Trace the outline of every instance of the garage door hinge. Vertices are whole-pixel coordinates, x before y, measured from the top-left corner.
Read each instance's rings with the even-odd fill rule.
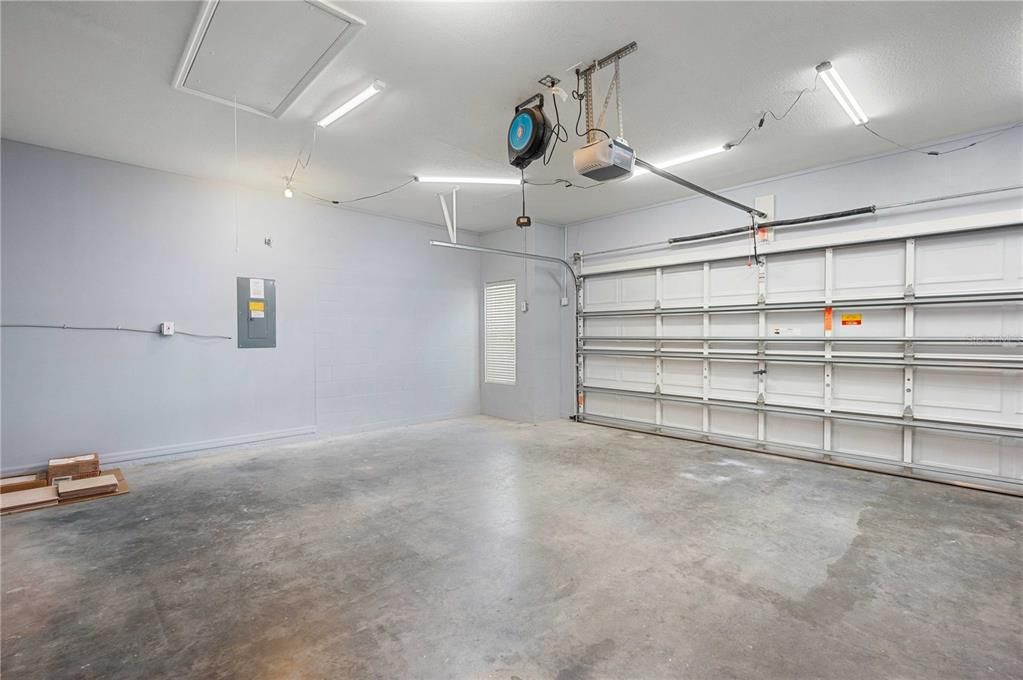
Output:
[[[759,393],[757,399],[756,404],[759,406],[764,406],[766,401],[763,393]]]
[[[903,411],[903,418],[910,421],[913,417],[913,411],[912,406],[907,405]]]
[[[904,295],[905,299],[913,299],[915,296],[915,290],[913,284],[908,284],[905,288]]]

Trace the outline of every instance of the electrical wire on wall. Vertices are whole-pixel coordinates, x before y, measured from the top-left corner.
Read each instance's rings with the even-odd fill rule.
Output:
[[[145,329],[117,326],[80,326],[65,324],[6,324],[0,324],[0,328],[20,328],[86,331],[103,331],[163,335],[159,329]],[[173,335],[181,335],[203,339],[213,339],[232,340],[231,336],[195,333],[181,330],[175,330]]]

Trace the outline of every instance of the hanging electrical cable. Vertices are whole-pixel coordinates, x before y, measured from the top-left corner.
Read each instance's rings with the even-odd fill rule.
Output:
[[[579,70],[576,71],[577,81],[577,87],[571,93],[572,98],[578,102],[578,110],[577,119],[575,127],[575,132],[578,137],[585,137],[591,132],[599,132],[605,135],[606,138],[611,139],[611,135],[604,130],[599,128],[590,128],[580,133],[580,125],[582,118],[583,110],[583,106],[586,96],[586,92],[581,90],[582,79]]]
[[[313,125],[312,134],[307,153],[306,150],[306,146],[304,142],[298,153],[293,167],[290,173],[284,177],[285,181],[285,198],[291,198],[293,194],[293,190],[292,186],[296,173],[300,167],[304,170],[308,168],[311,162],[312,157],[317,137],[317,130],[318,126]],[[302,160],[303,153],[306,152],[306,159]]]
[[[763,111],[755,124],[749,127],[741,137],[735,142],[725,145],[730,149],[737,147],[743,143],[750,134],[763,128],[769,115],[775,121],[779,122],[785,119],[806,93],[811,93],[816,92],[818,83],[820,76],[819,72],[815,72],[815,76],[811,87],[802,88],[791,103],[779,117],[773,110],[768,109]]]
[[[915,148],[907,146],[877,132],[871,128],[865,123],[859,126],[871,134],[904,150],[922,155],[931,156],[940,156],[968,149],[991,140],[1013,129],[1023,126],[1023,122],[1020,122],[995,132],[984,138],[955,148],[939,151],[924,151],[919,148]]]
[[[316,200],[334,205],[341,205],[348,204],[382,196],[396,191],[407,186],[417,180],[414,176],[412,178],[396,186],[381,192],[346,200],[341,200],[325,198],[308,192],[302,192],[306,196]]]
[[[556,148],[559,142],[567,143],[569,139],[568,131],[560,121],[560,114],[558,104],[559,93],[565,92],[558,87],[550,87],[549,89],[553,103],[555,114],[555,124],[552,129],[552,135],[553,141],[551,141],[543,158],[543,165],[548,165],[552,159]]]

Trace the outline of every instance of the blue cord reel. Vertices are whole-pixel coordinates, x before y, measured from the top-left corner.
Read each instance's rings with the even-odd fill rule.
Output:
[[[544,154],[552,135],[552,125],[543,110],[543,95],[538,93],[516,107],[514,116],[508,130],[507,141],[509,161],[512,166],[522,169]],[[535,101],[536,105],[529,105]]]

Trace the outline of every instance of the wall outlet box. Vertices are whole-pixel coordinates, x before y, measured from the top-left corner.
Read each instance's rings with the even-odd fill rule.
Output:
[[[167,321],[160,324],[160,331],[161,335],[166,336],[170,336],[174,335],[174,322]]]

